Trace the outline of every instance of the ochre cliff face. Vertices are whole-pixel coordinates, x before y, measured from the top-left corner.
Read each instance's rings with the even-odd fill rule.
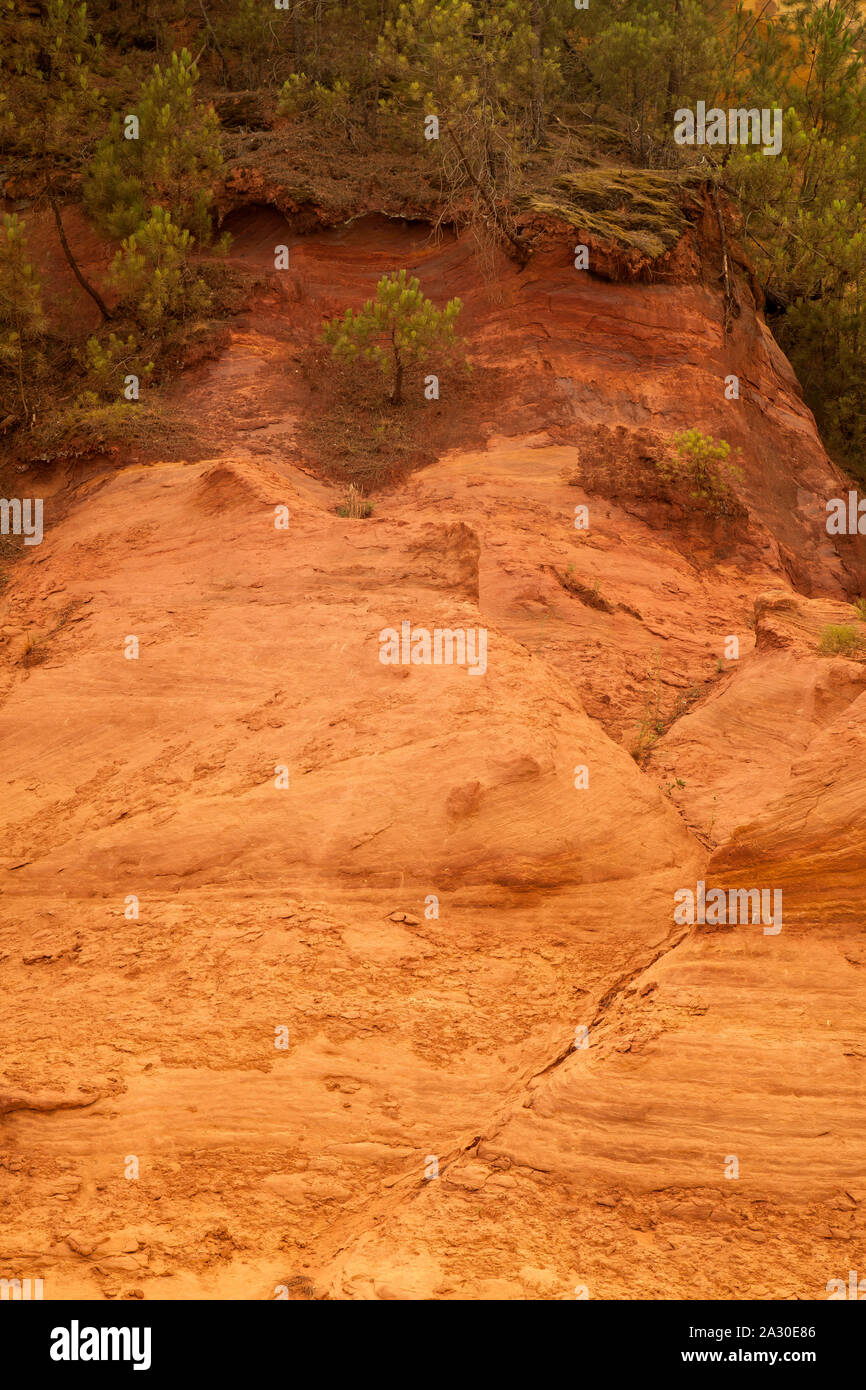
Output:
[[[468,238],[428,242],[425,228],[377,218],[302,234],[269,210],[232,213],[236,263],[261,269],[267,282],[220,356],[173,387],[169,407],[201,443],[194,460],[122,459],[46,484],[44,543],[24,549],[2,598],[5,771],[0,956],[3,974],[2,1263],[45,1278],[47,1296],[244,1297],[429,1298],[674,1298],[825,1297],[826,1281],[857,1267],[866,1205],[862,1042],[866,666],[817,652],[822,626],[849,622],[862,584],[862,540],[827,536],[825,501],[848,490],[823,451],[790,369],[739,280],[740,311],[727,333],[716,273],[685,240],[663,283],[600,278],[573,269],[573,234],[547,232],[523,271],[503,259],[486,284]],[[435,303],[459,294],[470,357],[489,389],[437,403],[456,445],[379,498],[369,520],[339,518],[340,489],[315,477],[297,442],[309,400],[298,366],[315,324],[368,296],[381,273],[408,267]],[[664,501],[651,462],[666,434],[695,426],[739,449],[743,514],[711,521]],[[698,885],[784,890],[782,930],[675,921],[675,893]],[[486,630],[486,667],[382,664],[380,634],[405,622],[423,630]],[[280,237],[291,245],[292,291],[269,268]]]

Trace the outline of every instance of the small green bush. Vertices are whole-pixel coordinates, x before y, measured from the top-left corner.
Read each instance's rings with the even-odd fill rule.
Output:
[[[150,361],[142,361],[143,350],[137,335],[129,334],[125,340],[112,332],[103,341],[92,335],[86,342],[84,352],[78,356],[87,373],[88,388],[105,401],[118,400],[123,394],[127,375],[132,374],[144,380],[152,373],[154,363]]]
[[[737,510],[737,502],[733,484],[742,481],[743,473],[739,466],[729,461],[730,445],[724,440],[715,440],[695,428],[672,435],[668,441],[668,448],[655,465],[660,476],[673,490],[685,492],[700,509],[714,515],[730,514]]]
[[[84,390],[69,406],[44,413],[27,435],[27,457],[37,463],[53,463],[61,459],[82,458],[113,451],[122,446],[145,443],[153,448],[155,441],[168,438],[169,432],[158,405],[151,401],[131,404],[123,400],[106,403],[95,392]]]
[[[211,306],[211,295],[203,279],[193,269],[190,260],[194,240],[187,229],[179,227],[165,209],[155,204],[148,219],[124,240],[112,266],[112,277],[120,292],[122,305],[130,310],[148,333],[158,333],[169,319],[177,320],[206,315]]]
[[[857,657],[866,653],[866,639],[861,635],[851,625],[827,625],[821,631],[818,651],[823,655],[839,655],[849,657]]]

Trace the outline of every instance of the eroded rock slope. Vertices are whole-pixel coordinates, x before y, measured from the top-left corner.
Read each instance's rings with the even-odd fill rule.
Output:
[[[115,463],[63,479],[48,496],[44,544],[24,550],[3,593],[5,777],[0,952],[4,992],[0,1265],[46,1280],[46,1297],[292,1297],[370,1298],[823,1297],[827,1280],[857,1266],[864,1215],[863,953],[865,666],[817,652],[823,625],[850,621],[862,571],[856,542],[826,536],[824,503],[846,486],[827,459],[789,369],[741,283],[741,312],[726,335],[721,290],[685,243],[662,284],[576,273],[568,237],[547,236],[524,272],[506,262],[486,285],[468,243],[376,218],[304,235],[287,223],[296,293],[270,280],[222,353],[175,388],[178,421],[197,420],[207,456]],[[380,273],[401,264],[416,272],[434,301],[460,293],[472,361],[503,372],[504,395],[474,398],[465,433],[484,445],[454,449],[379,499],[369,520],[339,518],[340,489],[314,477],[297,444],[304,399],[296,367],[313,322],[368,295]],[[711,524],[652,495],[652,452],[669,431],[696,426],[741,450],[743,515]],[[697,884],[784,889],[782,932],[675,922],[674,894]],[[379,634],[406,621],[424,629],[486,629],[488,669],[381,664]],[[276,213],[236,213],[233,257],[266,270]],[[724,397],[729,374],[740,377],[740,400]],[[588,506],[589,529],[575,529],[575,507]]]

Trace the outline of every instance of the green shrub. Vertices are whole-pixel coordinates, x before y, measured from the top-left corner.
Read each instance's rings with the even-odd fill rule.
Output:
[[[209,239],[211,228],[210,208],[214,185],[222,172],[218,120],[212,107],[197,102],[195,95],[198,69],[185,48],[164,69],[156,65],[151,76],[143,82],[136,100],[128,111],[115,111],[109,134],[99,143],[84,183],[84,208],[107,234],[117,237],[129,237],[145,222],[154,203],[166,208],[180,227],[194,233],[200,243]],[[127,115],[136,115],[139,123],[138,138],[125,139],[124,122]]]
[[[160,409],[152,400],[133,405],[123,400],[106,403],[94,392],[85,390],[79,394],[71,405],[58,408],[40,415],[34,428],[27,434],[27,457],[36,462],[55,463],[59,460],[84,457],[115,450],[119,446],[149,442],[152,447],[155,440],[168,437]]]
[[[29,389],[34,375],[41,369],[42,361],[39,345],[45,322],[40,284],[34,267],[29,260],[23,225],[15,213],[4,215],[0,224],[0,411],[28,418],[31,412]]]
[[[150,375],[153,369],[153,362],[142,361],[143,351],[139,338],[134,334],[129,334],[126,340],[111,332],[106,340],[92,336],[88,339],[80,359],[85,369],[89,388],[100,397],[108,401],[115,400],[122,396],[127,375],[134,374],[141,380]]]
[[[854,658],[866,654],[866,639],[850,625],[826,625],[821,631],[818,651],[823,655],[839,655]]]
[[[733,485],[743,479],[742,469],[729,461],[730,446],[725,440],[715,440],[695,428],[672,435],[668,441],[668,449],[655,464],[660,476],[674,491],[686,493],[691,501],[702,510],[715,515],[732,513],[737,510],[737,501]]]
[[[147,332],[156,333],[168,319],[181,319],[206,314],[211,306],[210,292],[203,279],[195,274],[189,263],[193,242],[190,232],[174,223],[169,212],[156,205],[145,223],[124,240],[112,266],[112,276],[120,292],[122,301]]]

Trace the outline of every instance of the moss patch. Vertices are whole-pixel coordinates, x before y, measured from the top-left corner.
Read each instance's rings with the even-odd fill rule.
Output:
[[[612,241],[655,259],[670,250],[684,233],[687,224],[684,208],[684,191],[688,185],[700,182],[700,177],[685,175],[681,172],[633,170],[600,165],[581,169],[554,179],[549,194],[529,194],[528,205],[532,210],[558,217],[569,225],[603,239]]]

